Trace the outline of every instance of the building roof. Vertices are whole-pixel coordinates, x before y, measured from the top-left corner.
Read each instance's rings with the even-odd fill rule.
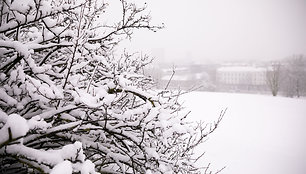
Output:
[[[227,67],[221,67],[217,68],[217,71],[220,72],[262,72],[266,71],[266,68],[261,67],[247,66],[231,66]]]

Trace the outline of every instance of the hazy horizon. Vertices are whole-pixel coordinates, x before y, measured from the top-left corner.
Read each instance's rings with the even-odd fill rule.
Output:
[[[296,54],[306,54],[306,36],[304,33],[306,30],[306,0],[204,0],[178,1],[170,0],[166,1],[156,0],[147,1],[149,11],[152,17],[153,24],[165,23],[165,28],[155,33],[146,30],[136,31],[131,43],[127,43],[126,47],[133,51],[139,51],[155,57],[157,62],[203,62],[234,61],[238,60],[245,61],[264,61],[284,58]]]

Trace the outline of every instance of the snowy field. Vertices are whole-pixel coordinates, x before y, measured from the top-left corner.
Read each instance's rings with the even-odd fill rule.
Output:
[[[219,127],[198,150],[199,152],[206,151],[205,157],[199,162],[203,164],[211,163],[212,169],[216,170],[226,166],[222,173],[227,174],[306,174],[306,99],[297,99],[246,94],[211,93],[207,92],[193,92],[183,96],[184,105],[192,111],[189,119],[196,120],[212,121],[217,119],[222,109],[228,108],[224,118]]]

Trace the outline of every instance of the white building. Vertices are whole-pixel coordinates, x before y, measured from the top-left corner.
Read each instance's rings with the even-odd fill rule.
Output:
[[[168,89],[177,89],[188,90],[196,88],[197,90],[201,90],[212,91],[215,89],[215,84],[213,83],[215,79],[215,66],[209,65],[196,64],[192,64],[190,65],[185,65],[178,67],[174,68],[175,73],[173,75],[173,69],[171,68],[162,69],[161,73],[162,75],[159,82],[158,87],[164,89],[168,84]],[[169,82],[170,78],[172,80]]]
[[[216,70],[217,75],[216,76],[219,89],[228,90],[236,90],[249,91],[253,91],[264,90],[266,87],[266,68],[249,66],[224,66],[226,67],[221,67]]]

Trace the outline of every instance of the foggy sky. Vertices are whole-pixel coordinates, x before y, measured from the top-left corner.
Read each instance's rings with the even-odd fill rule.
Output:
[[[287,57],[293,54],[306,54],[306,0],[190,0],[186,1],[180,0],[148,0],[147,2],[152,18],[152,22],[155,24],[165,23],[165,29],[159,31],[155,33],[144,30],[135,32],[135,35],[131,43],[127,44],[127,47],[133,50],[137,50],[155,56],[157,60],[193,62],[206,61],[254,60],[264,60],[279,59]]]

